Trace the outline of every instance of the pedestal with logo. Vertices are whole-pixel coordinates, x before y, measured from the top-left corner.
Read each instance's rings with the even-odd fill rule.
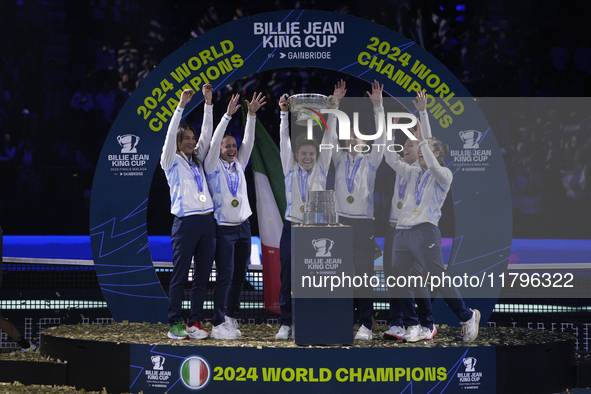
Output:
[[[354,275],[352,239],[352,228],[348,226],[311,226],[301,225],[292,227],[292,300],[293,334],[295,343],[299,345],[335,345],[352,344],[354,339],[353,330],[353,292],[351,282]]]

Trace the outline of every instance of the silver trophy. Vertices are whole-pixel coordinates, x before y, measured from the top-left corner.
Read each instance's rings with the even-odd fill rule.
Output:
[[[335,196],[335,192],[332,190],[325,190],[321,191],[308,191],[304,211],[304,225],[317,225],[321,226],[332,225],[338,225],[338,217],[336,209]]]
[[[296,115],[296,124],[300,126],[306,126],[309,119],[314,119],[311,117],[312,111],[317,111],[331,107],[332,100],[332,96],[328,97],[321,94],[311,94],[305,93],[303,94],[299,94],[293,95],[287,98],[290,111]],[[316,122],[312,122],[312,126],[316,124]]]

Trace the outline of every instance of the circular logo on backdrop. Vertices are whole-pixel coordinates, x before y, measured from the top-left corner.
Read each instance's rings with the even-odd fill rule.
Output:
[[[182,362],[180,369],[181,380],[185,386],[191,389],[201,389],[207,385],[210,379],[211,373],[208,363],[200,357],[194,356],[195,357],[190,357]]]

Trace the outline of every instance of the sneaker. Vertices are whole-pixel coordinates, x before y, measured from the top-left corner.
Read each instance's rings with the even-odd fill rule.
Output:
[[[212,331],[211,336],[215,339],[234,340],[239,338],[238,333],[225,321],[218,325],[213,327]]]
[[[190,339],[189,334],[185,331],[184,326],[183,320],[179,320],[175,325],[170,327],[168,334],[167,333],[168,338],[178,340]]]
[[[409,326],[406,331],[403,337],[402,338],[403,342],[407,342],[412,343],[425,339],[425,335],[420,325],[416,325],[414,326]]]
[[[35,344],[31,343],[30,342],[30,347],[26,348],[21,348],[20,351],[23,352],[36,352],[38,351],[38,347]]]
[[[372,331],[363,325],[361,325],[355,337],[356,340],[372,340]]]
[[[422,330],[425,335],[424,341],[425,340],[432,340],[433,338],[437,333],[437,329],[434,325],[432,330],[427,327],[422,327]]]
[[[404,328],[400,326],[391,326],[389,330],[383,333],[383,338],[386,340],[400,340],[404,337],[405,332]]]
[[[241,331],[239,330],[239,326],[238,319],[232,318],[226,315],[225,318],[225,322],[229,324],[232,329],[237,332],[238,336],[241,336]]]
[[[471,342],[477,337],[480,318],[481,316],[480,312],[476,309],[473,309],[473,314],[471,319],[465,322],[460,322],[461,326],[461,332],[463,336],[463,342]]]
[[[202,339],[207,339],[211,338],[210,334],[206,331],[205,331],[200,322],[199,322],[195,320],[191,320],[187,325],[186,329],[185,330],[188,334],[190,338],[195,339],[201,340]]]
[[[286,340],[292,337],[292,332],[291,327],[286,325],[282,325],[279,330],[275,337],[276,340]]]

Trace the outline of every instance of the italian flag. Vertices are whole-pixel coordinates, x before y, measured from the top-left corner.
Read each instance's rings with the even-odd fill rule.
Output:
[[[190,388],[201,388],[208,382],[210,375],[209,367],[207,365],[201,358],[195,357],[190,357],[182,364],[181,371],[181,377],[184,383]]]
[[[257,118],[255,130],[255,142],[251,157],[251,161],[255,183],[256,195],[256,206],[262,252],[264,303],[266,310],[279,314],[279,296],[281,284],[280,279],[281,268],[279,247],[283,224],[283,217],[286,207],[286,203],[284,179],[279,150],[276,144],[261,123]],[[247,122],[247,105],[243,100],[242,105],[243,124]]]

